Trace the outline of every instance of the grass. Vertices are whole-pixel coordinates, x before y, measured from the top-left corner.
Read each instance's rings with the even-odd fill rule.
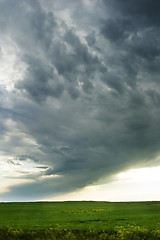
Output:
[[[3,240],[33,240],[31,239],[38,240],[42,239],[45,240],[92,240],[97,240],[95,239],[103,240],[159,240],[160,238],[160,231],[158,230],[148,231],[147,229],[143,228],[136,227],[132,227],[129,229],[120,228],[117,230],[112,232],[96,231],[90,231],[68,230],[52,230],[48,229],[44,230],[34,230],[28,231],[22,230],[8,229],[0,230],[0,239]]]
[[[120,203],[98,202],[37,202],[35,203],[0,203],[0,240],[7,239],[83,239],[160,239],[160,202],[138,202]]]

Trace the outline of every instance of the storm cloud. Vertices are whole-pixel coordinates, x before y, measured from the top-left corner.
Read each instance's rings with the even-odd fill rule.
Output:
[[[0,43],[1,49],[0,60],[5,71],[1,74],[0,107],[0,145],[1,159],[13,165],[22,166],[26,161],[35,166],[36,171],[28,169],[16,179],[28,179],[29,182],[11,185],[8,191],[1,194],[1,199],[24,200],[34,200],[69,192],[100,182],[110,182],[115,174],[130,167],[152,165],[159,158],[160,150],[160,134],[159,130],[160,114],[159,106],[160,102],[159,68],[160,60],[160,49],[159,45],[160,29],[159,1],[143,0],[131,0],[125,1],[119,0],[87,1],[52,1],[46,0],[45,4],[39,0],[32,1],[0,0],[0,24],[1,38]],[[4,67],[8,65],[8,70]],[[3,74],[7,71],[7,75]]]

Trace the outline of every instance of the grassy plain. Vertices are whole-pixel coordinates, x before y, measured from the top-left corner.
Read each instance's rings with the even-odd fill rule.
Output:
[[[74,235],[76,231],[79,236],[82,232],[88,235],[89,231],[91,235],[96,232],[103,233],[103,234],[116,232],[116,234],[126,231],[132,228],[132,232],[139,231],[149,233],[149,232],[158,231],[158,238],[150,238],[153,239],[160,239],[160,202],[123,202],[119,203],[101,202],[87,202],[50,202],[18,203],[0,203],[0,236],[7,230],[13,235],[19,234],[21,231],[32,232],[32,234],[36,232],[42,235],[47,233],[50,234],[56,231],[64,235],[69,233]],[[104,238],[88,238],[85,235],[85,239],[103,239]],[[119,236],[115,239],[126,239]],[[66,237],[63,239],[72,239],[72,235],[68,238]],[[59,239],[50,237],[49,239]],[[47,237],[45,237],[41,239],[47,239]],[[131,240],[135,238],[127,238]],[[33,239],[31,238],[24,238],[27,239]],[[83,239],[82,235],[80,239]],[[148,237],[143,239],[149,239]],[[22,238],[16,238],[19,239],[24,239]],[[5,235],[5,239],[7,239]],[[62,239],[61,235],[60,239]]]

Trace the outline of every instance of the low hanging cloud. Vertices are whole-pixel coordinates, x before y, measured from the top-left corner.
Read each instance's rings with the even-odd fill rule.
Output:
[[[67,1],[64,6],[64,1],[45,1],[45,7],[42,1],[33,1],[1,0],[0,4],[1,60],[7,51],[12,51],[14,66],[17,72],[13,79],[9,64],[10,56],[6,57],[9,71],[7,80],[0,92],[0,127],[1,135],[0,140],[1,154],[6,161],[12,165],[21,164],[28,161],[34,165],[38,172],[21,175],[22,180],[27,178],[31,181],[25,184],[20,182],[9,187],[9,192],[1,194],[1,199],[10,200],[35,200],[73,191],[98,182],[111,181],[113,175],[130,167],[141,166],[148,164],[152,165],[160,154],[159,129],[160,113],[159,109],[160,99],[159,74],[160,52],[159,43],[159,1],[144,0],[124,1],[117,0],[97,1],[73,1]],[[8,84],[12,79],[15,88],[7,90]]]

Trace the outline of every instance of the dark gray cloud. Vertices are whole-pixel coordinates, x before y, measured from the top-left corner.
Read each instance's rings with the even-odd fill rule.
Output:
[[[42,1],[0,1],[0,28],[2,33],[1,48],[12,46],[15,54],[15,68],[21,63],[24,67],[20,76],[16,78],[13,90],[6,90],[1,94],[0,122],[1,136],[0,141],[1,151],[7,160],[16,158],[19,163],[30,162],[39,172],[24,175],[24,179],[33,179],[31,182],[10,187],[10,192],[2,194],[1,198],[16,200],[33,200],[69,192],[103,180],[110,181],[113,175],[130,167],[141,166],[149,162],[151,165],[159,155],[160,143],[159,124],[160,116],[159,105],[160,101],[159,72],[160,51],[159,46],[159,26],[158,1],[121,1],[117,0],[97,1],[89,1],[88,5],[83,1],[51,1],[47,1],[44,7]],[[13,165],[17,162],[9,160]],[[86,16],[82,20],[82,15]]]
[[[140,26],[143,24],[150,26],[159,26],[160,22],[160,18],[159,16],[158,9],[160,6],[160,4],[158,0],[153,1],[149,0],[135,0],[137,1],[132,0],[126,1],[120,0],[109,0],[105,1],[106,0],[103,1],[107,8],[108,5],[113,8],[113,11],[116,11],[123,15],[124,17],[128,17],[132,19]],[[141,21],[141,22],[138,21],[142,20]]]
[[[102,21],[103,25],[102,26],[101,33],[108,39],[112,42],[116,42],[117,43],[118,41],[122,41],[126,40],[133,31],[134,27],[132,23],[129,19],[124,18],[120,19],[122,18],[112,19],[110,18]]]
[[[47,96],[51,96],[58,97],[60,96],[64,89],[63,85],[57,81],[56,77],[53,72],[53,68],[47,64],[46,64],[38,58],[34,58],[33,56],[25,56],[25,61],[28,65],[25,76],[23,80],[24,81],[19,81],[15,86],[19,89],[23,89],[33,97],[36,101],[40,102],[45,100]]]
[[[46,12],[40,5],[38,1],[33,2],[31,1],[22,1],[21,3],[15,2],[14,8],[8,7],[10,5],[10,1],[2,4],[2,11],[6,12],[6,16],[8,16],[9,20],[6,24],[6,31],[16,43],[19,50],[19,58],[26,66],[25,76],[20,81],[16,83],[16,88],[24,90],[33,98],[38,102],[44,101],[49,96],[53,96],[57,98],[66,90],[72,98],[76,99],[80,95],[79,81],[83,83],[82,88],[87,94],[93,87],[90,79],[91,75],[94,76],[94,72],[99,69],[100,62],[97,56],[92,54],[76,33],[76,29],[68,26],[64,23],[62,24],[60,20],[55,18],[53,12]],[[0,16],[3,20],[4,15]],[[3,22],[1,27],[3,30]],[[20,11],[20,14],[16,14]]]
[[[93,32],[89,35],[85,37],[87,38],[85,38],[87,41],[88,45],[92,47],[96,42],[96,40],[95,33]]]

